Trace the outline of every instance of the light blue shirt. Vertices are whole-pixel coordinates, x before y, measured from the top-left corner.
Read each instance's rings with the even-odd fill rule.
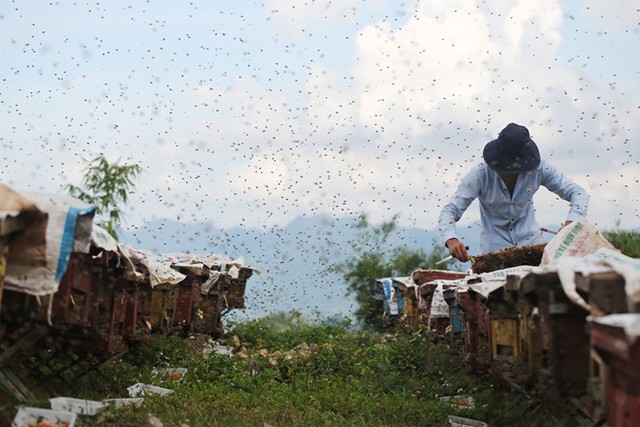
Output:
[[[512,195],[498,173],[494,171],[483,161],[474,166],[471,171],[464,176],[457,189],[447,204],[443,207],[438,220],[440,235],[444,242],[452,238],[457,238],[456,225],[468,207],[476,198],[479,200],[482,229],[481,236],[481,250],[486,253],[512,247],[531,245],[543,242],[539,225],[536,223],[533,196],[541,185],[570,203],[570,209],[566,221],[574,221],[587,215],[589,196],[586,190],[563,175],[552,165],[542,159],[538,168],[531,172],[519,174]]]

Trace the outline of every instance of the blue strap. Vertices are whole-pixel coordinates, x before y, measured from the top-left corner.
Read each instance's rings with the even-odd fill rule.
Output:
[[[396,298],[398,306],[398,309],[399,313],[402,313],[404,309],[404,297],[403,293],[396,289]]]
[[[55,278],[56,281],[60,281],[66,271],[74,243],[76,221],[78,217],[88,215],[93,216],[95,209],[91,208],[80,209],[69,207],[67,214],[63,234],[62,236],[58,262]]]

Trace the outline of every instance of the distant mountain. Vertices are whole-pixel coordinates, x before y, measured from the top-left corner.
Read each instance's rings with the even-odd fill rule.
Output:
[[[274,311],[298,310],[310,317],[317,316],[321,318],[337,315],[349,316],[354,310],[354,299],[346,294],[347,287],[340,274],[332,271],[331,267],[346,261],[353,254],[352,246],[358,239],[357,216],[337,217],[319,215],[297,217],[284,227],[265,230],[237,227],[229,229],[221,229],[210,223],[183,223],[170,220],[154,220],[137,229],[119,231],[120,240],[134,248],[145,249],[158,253],[173,253],[177,252],[225,254],[234,258],[243,257],[246,265],[261,270],[261,274],[250,278],[246,288],[247,307],[239,317],[258,317]],[[436,231],[398,226],[390,236],[389,247],[405,246],[409,249],[423,249],[428,255],[432,250]],[[460,233],[471,247],[478,247],[477,226],[460,228]],[[464,271],[469,266],[460,264],[458,269]]]

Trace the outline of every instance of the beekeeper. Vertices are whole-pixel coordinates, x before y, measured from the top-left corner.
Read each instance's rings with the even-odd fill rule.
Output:
[[[533,197],[539,187],[543,186],[570,203],[570,210],[562,226],[587,215],[589,196],[585,189],[570,180],[547,161],[541,158],[538,148],[531,138],[527,128],[511,122],[499,133],[498,138],[486,143],[483,152],[483,160],[477,164],[463,177],[451,199],[443,207],[440,213],[438,223],[440,235],[451,255],[463,262],[469,261],[469,256],[465,244],[460,241],[456,232],[456,224],[473,201],[478,198],[481,220],[481,252],[486,253],[508,248],[530,245],[543,242],[540,228],[536,221]]]

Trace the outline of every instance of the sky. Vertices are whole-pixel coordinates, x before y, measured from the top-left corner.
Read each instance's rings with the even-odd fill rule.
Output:
[[[434,229],[440,209],[471,165],[481,160],[483,146],[511,121],[528,127],[543,156],[591,193],[588,218],[600,228],[640,226],[640,57],[635,54],[640,43],[640,0],[509,1],[431,0],[402,2],[378,0],[303,1],[277,0],[220,2],[206,1],[7,1],[0,3],[0,181],[17,191],[60,192],[65,183],[79,184],[88,161],[103,153],[110,161],[138,165],[143,169],[126,207],[125,228],[134,228],[154,219],[212,223],[219,227],[280,228],[297,217],[323,213],[339,216],[367,212],[372,223],[390,220],[395,213],[401,225]],[[568,212],[568,204],[542,188],[535,199],[540,224],[560,224]],[[460,223],[479,221],[475,203]]]

